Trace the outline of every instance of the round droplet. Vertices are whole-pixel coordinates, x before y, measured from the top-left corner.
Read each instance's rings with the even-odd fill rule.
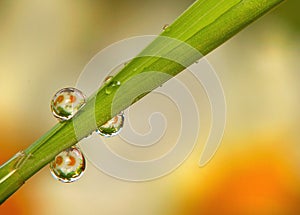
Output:
[[[163,27],[163,31],[168,32],[171,30],[169,24],[165,24]]]
[[[114,89],[115,88],[120,86],[121,85],[120,81],[111,81],[111,80],[110,78],[108,82],[104,82],[107,83],[108,83],[108,84],[105,89],[105,93],[108,95],[111,94]]]
[[[50,171],[54,178],[62,182],[67,183],[73,182],[77,180],[81,177],[84,172],[86,166],[85,159],[83,155],[79,149],[77,147],[73,146],[57,155],[54,160],[50,164]]]
[[[57,119],[62,120],[67,120],[71,119],[86,102],[86,101],[85,97],[83,93],[77,89],[73,88],[63,88],[56,93],[52,99],[51,104],[51,109],[53,114]]]
[[[104,124],[105,125],[100,126],[96,132],[102,136],[109,137],[111,137],[117,135],[121,130],[123,126],[124,122],[124,116],[123,112],[122,112],[111,119]]]

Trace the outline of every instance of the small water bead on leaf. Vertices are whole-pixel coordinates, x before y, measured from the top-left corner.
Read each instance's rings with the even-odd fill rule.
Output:
[[[81,177],[85,170],[86,164],[85,159],[83,155],[79,149],[75,146],[74,146],[57,155],[54,160],[50,164],[50,171],[54,178],[62,182],[67,183],[73,182],[77,180]]]
[[[108,76],[105,80],[104,83],[108,85],[106,86],[105,90],[105,93],[108,95],[112,93],[113,89],[120,86],[121,84],[121,82],[119,81],[112,81],[113,76],[112,78],[112,76]]]
[[[104,79],[103,83],[106,84],[112,80],[113,76],[108,76]]]
[[[169,26],[169,24],[165,24],[163,27],[163,30],[166,30]]]
[[[168,32],[172,29],[170,27],[169,24],[165,24],[163,27],[163,31]]]
[[[52,99],[51,104],[51,109],[54,116],[58,119],[64,121],[62,120],[67,120],[71,119],[86,102],[86,99],[83,93],[79,90],[75,88],[64,88],[60,90],[56,93]]]
[[[122,111],[121,113],[117,115],[105,123],[104,125],[100,126],[96,132],[102,136],[109,137],[115,136],[115,135],[119,134],[123,126],[124,122],[124,115]]]

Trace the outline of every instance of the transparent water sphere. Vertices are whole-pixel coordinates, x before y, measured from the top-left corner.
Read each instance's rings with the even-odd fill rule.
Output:
[[[85,159],[83,155],[79,149],[75,146],[74,146],[57,155],[54,160],[50,164],[50,171],[54,178],[62,182],[67,183],[73,182],[79,179],[83,174],[85,170],[86,164]]]
[[[163,31],[168,32],[171,30],[171,26],[170,28],[169,24],[165,24],[163,27]]]
[[[120,86],[121,85],[120,81],[112,81],[111,83],[109,78],[108,81],[109,79],[108,83],[109,82],[105,89],[105,93],[108,95],[110,95],[114,89],[115,88]]]
[[[58,91],[53,97],[51,101],[51,110],[54,116],[58,119],[62,121],[71,119],[86,102],[86,99],[83,93],[79,90],[78,89],[69,87],[70,88],[64,88]]]
[[[104,125],[100,126],[96,132],[102,136],[109,137],[115,136],[115,135],[119,134],[123,126],[124,122],[124,115],[122,111],[121,113],[117,115],[105,123]]]

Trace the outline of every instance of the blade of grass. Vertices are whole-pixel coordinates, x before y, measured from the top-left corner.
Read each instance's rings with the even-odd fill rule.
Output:
[[[96,116],[97,126],[102,125],[114,115],[111,112],[111,106],[116,90],[112,90],[111,94],[107,95],[103,86],[93,97],[89,98],[88,102],[80,112],[71,120],[60,123],[55,126],[27,149],[19,153],[0,167],[0,202],[1,204],[11,195],[22,186],[23,183],[43,167],[53,160],[56,155],[63,150],[75,144],[81,139],[94,131],[97,127],[88,121]],[[252,22],[284,0],[198,0],[189,8],[171,25],[160,35],[163,36],[173,38],[188,44],[196,49],[204,55],[209,53]],[[117,80],[123,83],[135,76],[143,72],[152,71],[159,71],[174,76],[185,69],[185,67],[198,60],[201,56],[180,48],[176,42],[171,42],[165,43],[158,39],[152,42],[143,52],[151,52],[152,56],[141,56],[134,59],[128,64],[114,77],[112,81]],[[142,87],[146,86],[150,89],[154,89],[164,83],[167,79],[159,77],[153,77],[145,80],[135,87],[134,91],[139,92]],[[132,99],[129,94],[124,94],[119,100],[117,107],[113,107],[115,112],[120,111],[126,108],[130,105],[127,101]],[[168,55],[180,57],[182,64],[160,57]],[[74,130],[74,120],[82,124],[79,136]],[[136,101],[146,95],[142,94]]]

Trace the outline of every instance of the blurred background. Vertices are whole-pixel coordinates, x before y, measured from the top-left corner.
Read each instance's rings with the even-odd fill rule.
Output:
[[[300,6],[299,1],[290,0],[256,22],[206,57],[217,72],[223,84],[228,107],[227,126],[222,144],[212,161],[204,167],[200,168],[198,162],[203,146],[203,137],[199,138],[199,142],[191,155],[178,169],[167,176],[153,181],[142,183],[125,182],[112,178],[97,170],[89,163],[85,174],[77,183],[65,184],[53,180],[46,166],[0,207],[0,214],[36,215],[71,214],[131,214],[157,215],[231,214],[268,214],[289,215],[300,214],[300,139],[298,135],[300,127],[300,90],[299,83],[300,17],[297,10]],[[1,102],[0,111],[0,164],[4,162],[20,150],[24,149],[54,125],[56,121],[50,112],[50,99],[58,89],[68,86],[75,86],[78,77],[86,63],[99,51],[112,43],[128,37],[149,34],[159,34],[165,24],[170,23],[191,4],[193,0],[136,0],[62,1],[54,0],[12,1],[2,0],[0,4],[0,77]]]

